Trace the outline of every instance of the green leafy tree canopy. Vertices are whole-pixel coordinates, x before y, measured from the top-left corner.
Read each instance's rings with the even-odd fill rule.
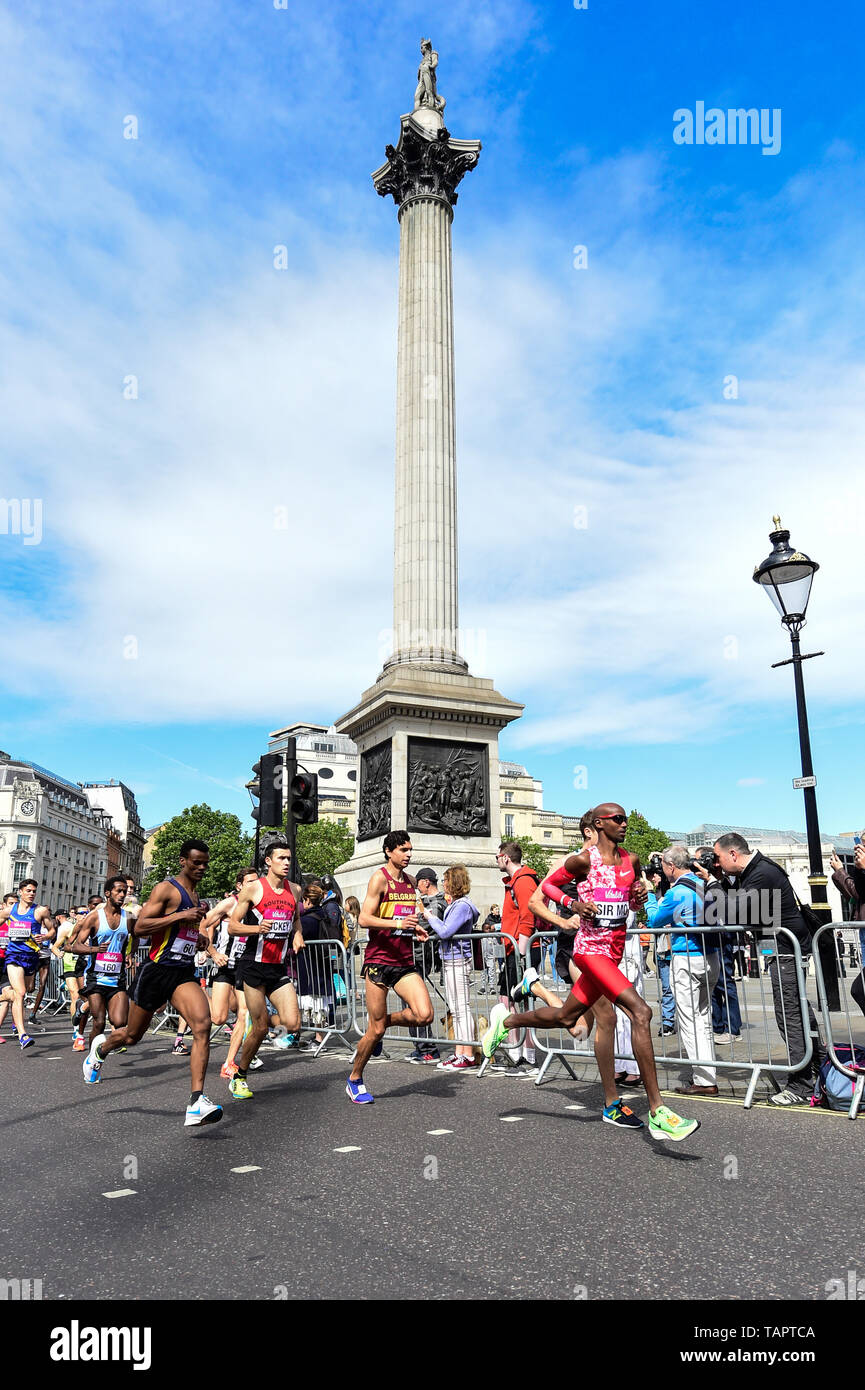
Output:
[[[156,884],[167,877],[175,875],[179,869],[179,852],[181,844],[187,839],[198,838],[208,845],[210,853],[208,869],[198,888],[201,898],[220,898],[234,889],[236,871],[251,864],[253,850],[251,837],[243,832],[239,818],[234,814],[216,810],[204,803],[187,808],[167,822],[158,833],[155,841],[152,867],[143,889],[142,900],[146,899]]]
[[[644,870],[651,852],[662,850],[670,845],[671,841],[665,832],[650,825],[647,819],[636,809],[629,813],[627,833],[624,842],[624,848],[637,855]]]
[[[305,874],[311,873],[316,875],[335,874],[336,869],[351,858],[354,851],[354,840],[348,827],[329,821],[320,821],[314,824],[297,827],[297,852],[301,870]]]
[[[345,826],[328,821],[320,821],[310,825],[298,825],[296,831],[297,855],[302,875],[322,876],[328,874],[333,875],[338,867],[350,859],[354,850],[354,840],[349,829]],[[260,863],[264,872],[264,857],[267,844],[284,838],[284,828],[280,827],[262,828],[260,840]]]
[[[545,878],[549,873],[551,858],[550,853],[540,844],[527,835],[514,837],[516,843],[519,843],[522,849],[522,863],[532,868],[541,879]]]

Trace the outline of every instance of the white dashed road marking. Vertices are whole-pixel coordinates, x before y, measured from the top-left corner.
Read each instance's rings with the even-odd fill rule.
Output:
[[[136,1195],[136,1190],[127,1188],[104,1192],[102,1195],[106,1198],[110,1199],[124,1197],[130,1195]]]
[[[507,1123],[521,1122],[524,1117],[520,1116],[508,1116],[506,1117],[500,1117],[501,1121]]]
[[[339,1153],[348,1153],[361,1151],[360,1146],[346,1146],[344,1147],[336,1148],[332,1151]]]
[[[242,1174],[262,1170],[260,1166],[256,1165],[246,1165],[232,1168],[230,1171],[236,1173]]]
[[[577,1103],[566,1105],[566,1109],[571,1110],[584,1110],[586,1107],[581,1104]]]
[[[453,1131],[449,1129],[434,1129],[436,1130],[427,1131],[428,1135],[434,1136],[438,1136],[453,1133]]]

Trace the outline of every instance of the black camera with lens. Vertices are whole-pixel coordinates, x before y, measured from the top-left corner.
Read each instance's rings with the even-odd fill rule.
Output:
[[[702,870],[711,873],[715,866],[715,855],[713,850],[708,848],[700,851],[692,858],[690,867],[694,870]]]

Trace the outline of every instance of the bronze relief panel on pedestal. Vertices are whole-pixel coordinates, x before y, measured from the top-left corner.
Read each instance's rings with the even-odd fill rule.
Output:
[[[485,836],[490,835],[488,745],[409,737],[408,742],[408,831],[422,831],[465,836]]]

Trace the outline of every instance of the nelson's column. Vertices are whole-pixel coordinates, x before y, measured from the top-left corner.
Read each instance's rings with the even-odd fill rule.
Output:
[[[453,319],[451,229],[459,182],[479,162],[480,141],[454,139],[446,129],[436,81],[437,54],[424,38],[413,112],[402,116],[398,145],[385,147],[386,161],[372,176],[376,191],[396,202],[400,229],[397,370],[393,649],[376,681],[335,727],[357,743],[361,762],[354,857],[337,871],[343,891],[363,898],[370,873],[382,864],[381,839],[392,828],[406,829],[413,839],[413,869],[429,864],[440,872],[452,862],[465,862],[472,879],[472,896],[480,909],[502,899],[501,879],[493,859],[500,840],[498,733],[524,709],[495,691],[492,680],[472,676],[459,650]]]

